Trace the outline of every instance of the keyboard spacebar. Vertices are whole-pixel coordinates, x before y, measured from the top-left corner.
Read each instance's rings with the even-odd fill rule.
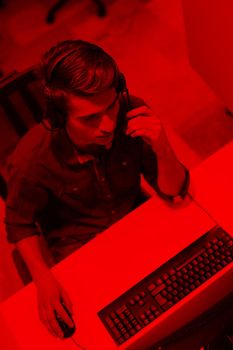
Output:
[[[165,284],[161,284],[158,288],[154,289],[151,293],[152,296],[155,296],[156,295],[163,290],[166,286]]]
[[[205,249],[201,249],[203,250],[199,251],[194,255],[183,263],[183,264],[176,268],[177,272],[178,271],[187,264],[201,254],[207,250]]]

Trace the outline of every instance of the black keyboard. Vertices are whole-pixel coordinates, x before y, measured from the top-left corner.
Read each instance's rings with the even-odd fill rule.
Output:
[[[137,284],[114,301],[99,312],[98,315],[117,345],[122,344],[135,334],[152,322],[169,309],[185,297],[226,266],[233,261],[233,240],[229,234],[220,227],[216,226],[186,248]]]

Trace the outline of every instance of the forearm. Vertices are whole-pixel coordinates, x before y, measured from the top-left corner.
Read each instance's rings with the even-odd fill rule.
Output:
[[[181,164],[171,146],[165,134],[165,132],[161,137],[159,145],[158,144],[156,148],[156,152],[158,167],[158,171],[157,184],[160,190],[164,193],[173,196],[177,195],[180,191],[184,183],[186,175],[184,166]]]
[[[27,265],[30,272],[34,281],[37,282],[41,277],[45,275],[50,274],[50,268],[53,264],[53,260],[52,258],[45,249],[44,245],[42,246],[41,240],[39,236],[31,236],[23,239],[16,243],[16,247],[19,251],[22,257]]]

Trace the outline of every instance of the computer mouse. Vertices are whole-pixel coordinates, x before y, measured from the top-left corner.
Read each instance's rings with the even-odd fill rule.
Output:
[[[64,338],[66,338],[70,337],[74,334],[76,329],[75,325],[75,323],[73,327],[70,327],[61,317],[57,312],[55,309],[54,313],[57,321],[59,325],[63,332]],[[72,319],[72,320],[74,324],[74,321],[70,313],[63,302],[61,303],[64,309],[70,318]]]

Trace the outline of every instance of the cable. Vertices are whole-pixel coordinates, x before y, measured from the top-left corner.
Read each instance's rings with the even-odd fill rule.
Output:
[[[214,219],[212,215],[203,207],[202,206],[189,192],[188,195],[194,203],[198,205],[197,206],[205,212],[208,216],[216,225],[220,226],[220,224],[215,220],[217,219]]]
[[[87,350],[88,349],[84,347],[75,340],[74,337],[71,337],[71,339],[75,345],[79,348],[83,350]]]

